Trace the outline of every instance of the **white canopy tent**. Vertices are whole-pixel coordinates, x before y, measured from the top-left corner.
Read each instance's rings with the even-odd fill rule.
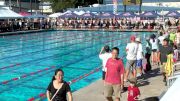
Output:
[[[75,11],[73,12],[78,15],[82,15],[87,12],[80,10],[82,11]]]
[[[23,16],[11,10],[6,8],[0,7],[0,19],[11,19],[18,18],[22,18]]]
[[[52,13],[54,14],[50,14],[49,17],[52,18],[56,18],[64,14],[62,13]]]

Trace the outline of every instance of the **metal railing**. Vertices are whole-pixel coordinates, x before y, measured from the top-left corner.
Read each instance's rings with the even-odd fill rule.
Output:
[[[167,85],[169,87],[171,87],[173,83],[174,83],[176,79],[180,77],[180,71],[178,72],[176,72],[177,68],[177,66],[180,66],[180,62],[177,63],[173,65],[173,69],[172,76],[168,78]]]

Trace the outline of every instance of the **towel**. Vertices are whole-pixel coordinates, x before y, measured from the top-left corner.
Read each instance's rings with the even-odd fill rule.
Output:
[[[167,62],[165,66],[165,71],[168,76],[172,76],[171,75],[173,71],[173,63],[174,65],[173,58],[173,54],[169,54],[167,57]]]

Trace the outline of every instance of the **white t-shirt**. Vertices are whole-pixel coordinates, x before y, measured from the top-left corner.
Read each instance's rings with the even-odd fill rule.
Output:
[[[143,59],[143,53],[142,55],[143,51],[142,44],[140,42],[138,45],[137,58],[137,60],[139,60]]]
[[[159,36],[158,39],[159,40],[161,45],[163,45],[163,41],[165,38],[165,36]]]
[[[126,47],[127,53],[127,58],[126,56],[127,60],[136,60],[137,52],[138,48],[137,43],[128,43]]]
[[[110,53],[103,53],[105,54],[100,54],[99,57],[102,61],[103,66],[102,70],[105,71],[106,71],[106,63],[108,59],[112,57],[112,54]]]
[[[158,40],[156,38],[154,42],[153,39],[150,39],[151,47],[152,45],[152,50],[156,49],[157,51],[158,47]]]

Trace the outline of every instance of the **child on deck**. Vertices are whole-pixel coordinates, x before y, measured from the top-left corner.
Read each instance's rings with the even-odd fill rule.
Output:
[[[136,86],[137,80],[136,78],[132,78],[129,80],[130,84],[128,88],[128,97],[127,101],[138,101],[138,99],[140,95],[140,91],[138,87]]]

